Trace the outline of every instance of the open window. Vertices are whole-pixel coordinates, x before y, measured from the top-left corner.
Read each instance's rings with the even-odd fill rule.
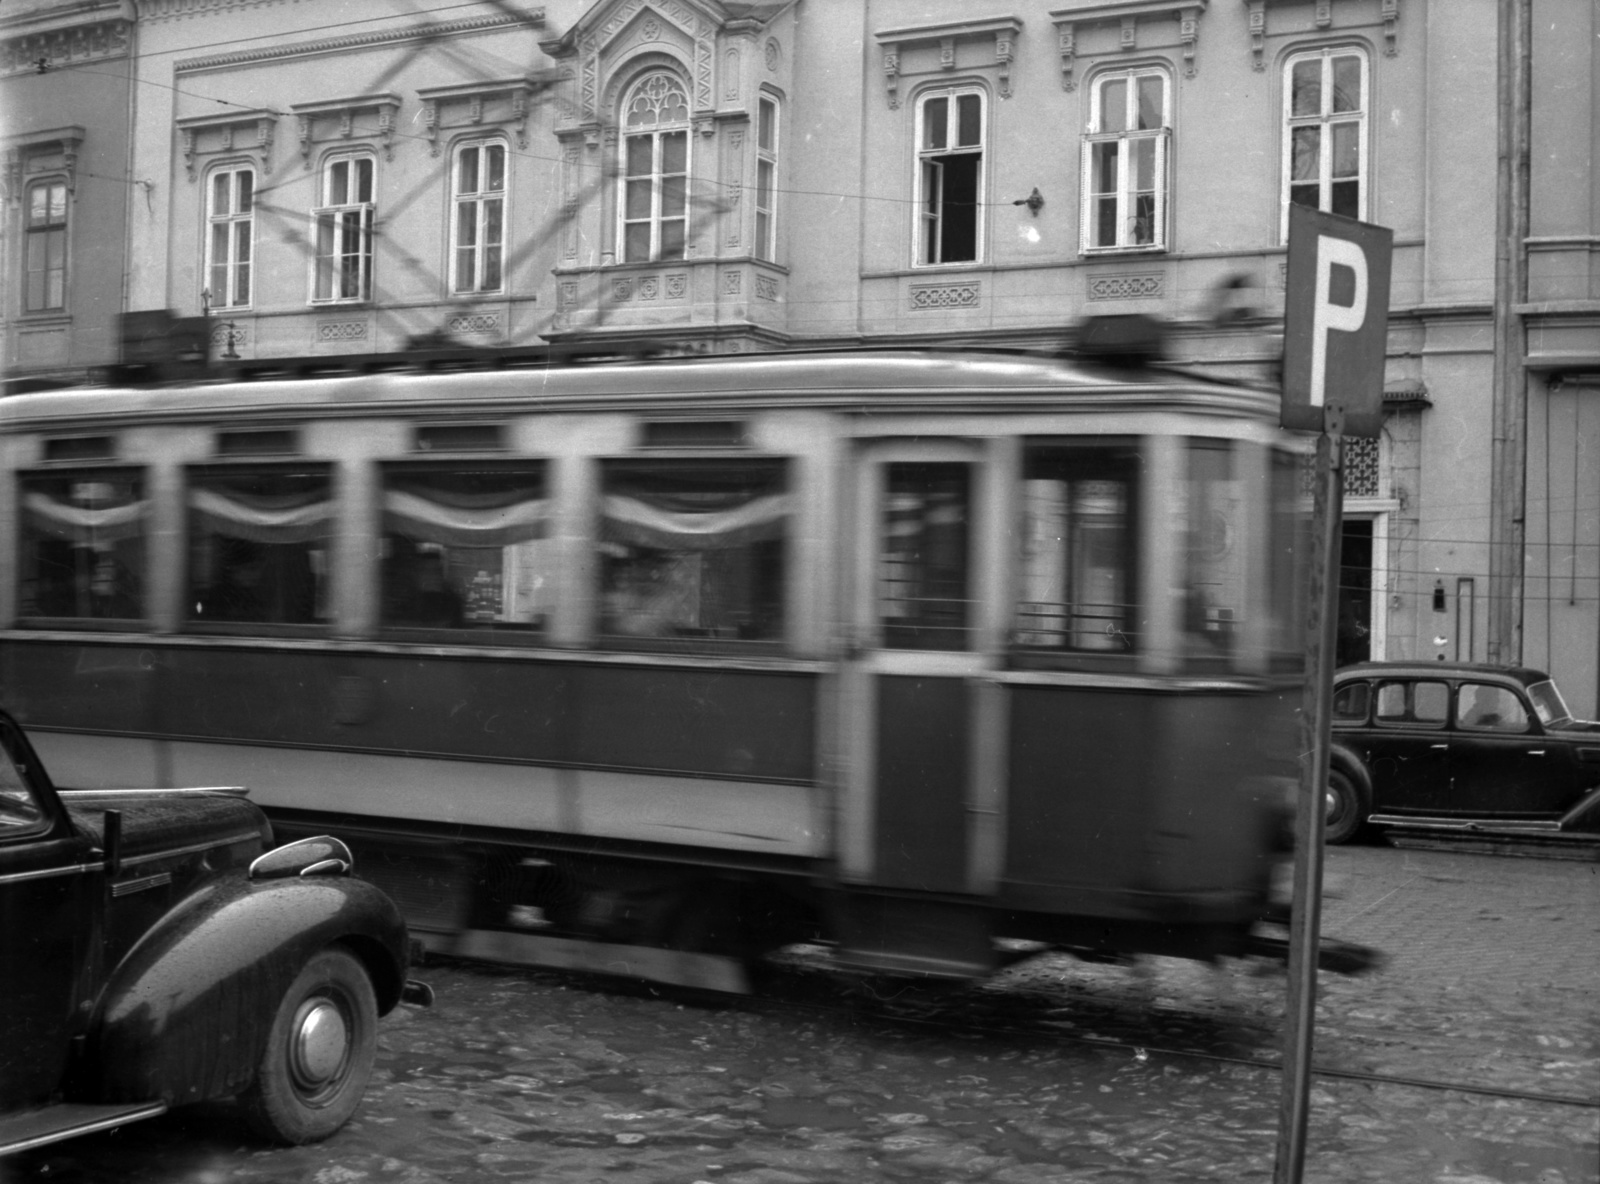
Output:
[[[985,101],[983,92],[975,87],[927,92],[917,101],[918,164],[917,185],[918,234],[916,261],[921,265],[973,262],[980,258],[982,193],[984,183]]]

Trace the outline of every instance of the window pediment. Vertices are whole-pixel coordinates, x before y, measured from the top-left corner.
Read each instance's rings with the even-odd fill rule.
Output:
[[[1160,23],[1177,22],[1177,43],[1181,48],[1185,77],[1195,77],[1197,70],[1198,21],[1209,5],[1209,0],[1109,0],[1105,2],[1053,10],[1049,14],[1057,30],[1063,90],[1075,90],[1074,66],[1077,58],[1115,53],[1131,53],[1141,48],[1141,35],[1147,41],[1160,34],[1153,31]],[[1090,50],[1079,39],[1084,29],[1107,25],[1119,26],[1114,47]]]
[[[1269,10],[1286,13],[1290,10],[1298,10],[1295,18],[1285,15],[1271,17],[1275,33],[1306,30],[1325,31],[1367,22],[1360,18],[1342,17],[1336,22],[1335,13],[1348,13],[1357,6],[1349,0],[1244,0],[1248,12],[1247,25],[1251,43],[1253,69],[1259,72],[1265,69],[1265,39],[1269,32]],[[1400,13],[1400,0],[1379,0],[1379,19],[1381,23],[1385,57],[1398,56],[1398,21]]]
[[[1003,99],[1011,97],[1010,69],[1014,54],[1014,45],[1023,23],[1018,17],[1007,15],[902,27],[874,32],[874,37],[880,46],[889,107],[896,110],[899,106],[898,82],[902,68],[902,54],[907,48],[937,46],[939,69],[953,71],[956,66],[956,45],[968,42],[989,42],[994,46],[994,65],[998,66],[999,94]]]
[[[539,42],[545,53],[562,64],[572,82],[564,95],[562,123],[569,129],[582,129],[589,144],[597,146],[609,90],[616,86],[620,70],[629,69],[637,59],[654,54],[678,59],[691,83],[691,100],[697,126],[708,135],[717,105],[717,96],[728,84],[723,75],[736,70],[735,60],[719,52],[719,41],[753,37],[773,18],[792,6],[793,0],[761,0],[744,3],[725,3],[720,0],[601,0],[560,36]]]
[[[235,111],[220,115],[183,118],[176,121],[181,141],[181,149],[189,182],[197,181],[199,156],[243,150],[258,155],[264,172],[269,170],[277,116],[275,112],[259,109]]]
[[[541,84],[528,77],[512,78],[417,89],[417,93],[423,104],[423,119],[432,157],[441,154],[438,136],[440,129],[507,126],[514,129],[518,148],[527,148],[527,123],[533,94]]]
[[[73,125],[51,129],[43,129],[5,137],[0,143],[3,147],[6,191],[12,202],[20,201],[23,181],[29,172],[61,170],[66,172],[68,192],[75,192],[77,158],[86,133],[84,127]]]
[[[302,157],[309,168],[313,143],[334,140],[347,140],[357,136],[374,136],[383,144],[385,160],[393,160],[393,138],[396,116],[402,100],[396,95],[385,93],[295,104],[290,107],[297,119],[297,133]],[[371,121],[358,129],[359,116],[368,116]]]

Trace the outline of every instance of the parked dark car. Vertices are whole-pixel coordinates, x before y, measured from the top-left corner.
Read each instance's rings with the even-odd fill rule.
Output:
[[[309,839],[270,851],[271,826],[240,790],[56,791],[16,721],[0,714],[0,1155],[153,1116],[180,1104],[237,1096],[248,1123],[272,1142],[302,1143],[324,1138],[343,1125],[361,1100],[374,1058],[377,1021],[403,999],[427,1003],[429,988],[406,980],[409,937],[393,902],[371,885],[350,876],[350,853],[338,839]]]
[[[1600,723],[1575,720],[1553,681],[1541,671],[1473,664],[1376,662],[1347,666],[1335,671],[1327,823],[1328,842],[1347,842],[1368,825],[1474,830],[1518,834],[1600,832]]]

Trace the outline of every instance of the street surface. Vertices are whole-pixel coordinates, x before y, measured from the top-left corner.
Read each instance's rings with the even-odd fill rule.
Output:
[[[803,949],[777,970],[766,995],[732,1003],[697,1000],[644,986],[458,963],[428,965],[417,972],[439,992],[433,1010],[402,1009],[383,1023],[378,1066],[364,1105],[348,1127],[321,1146],[271,1150],[248,1145],[225,1105],[192,1110],[0,1162],[0,1181],[66,1184],[474,1184],[481,1181],[644,1184],[1026,1184],[1271,1181],[1280,1090],[1278,1059],[1285,974],[1250,962],[1212,968],[1159,958],[1134,967],[1090,966],[1062,956],[1025,963],[991,983],[950,993],[869,984],[841,986]],[[1329,851],[1324,933],[1385,950],[1385,968],[1362,978],[1320,977],[1307,1180],[1313,1184],[1593,1184],[1600,1179],[1600,864],[1357,846]]]

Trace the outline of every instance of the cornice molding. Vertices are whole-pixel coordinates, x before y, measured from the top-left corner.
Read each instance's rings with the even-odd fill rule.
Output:
[[[237,52],[179,60],[174,68],[178,74],[230,68],[248,64],[340,53],[351,50],[491,32],[521,25],[538,28],[544,25],[544,9],[531,9],[519,14],[502,14],[464,20],[414,24],[399,28]]]
[[[130,51],[132,21],[117,18],[86,23],[38,30],[0,39],[0,77],[47,71],[88,62],[127,57]]]

